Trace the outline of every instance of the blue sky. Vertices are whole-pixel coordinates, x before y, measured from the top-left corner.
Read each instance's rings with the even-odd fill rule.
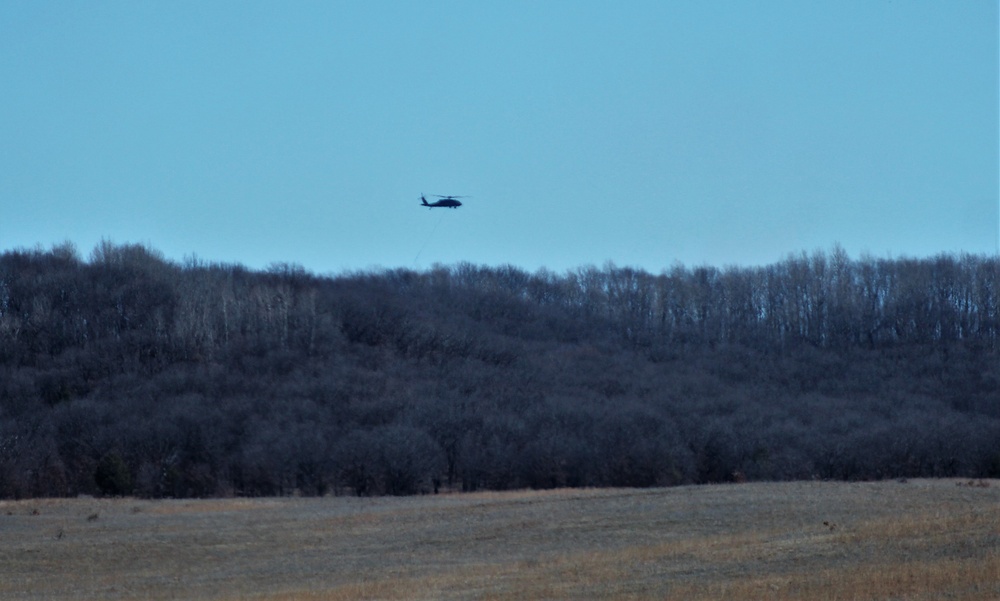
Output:
[[[99,240],[146,243],[178,262],[189,256],[262,268],[273,262],[294,262],[321,274],[383,266],[421,268],[464,261],[558,271],[609,261],[657,272],[676,264],[757,265],[840,243],[852,256],[928,256],[943,252],[997,253],[1000,227],[1000,55],[997,1],[592,1],[400,2],[4,2],[0,13],[0,250],[73,241],[85,257]],[[427,210],[418,206],[420,193],[471,195],[459,210]]]

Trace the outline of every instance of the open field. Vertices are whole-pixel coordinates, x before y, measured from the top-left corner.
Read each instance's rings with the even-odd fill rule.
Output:
[[[0,598],[7,600],[112,599],[156,599],[298,601],[365,599],[662,599],[882,600],[1000,599],[1000,481],[913,480],[870,483],[768,483],[630,490],[569,490],[464,494],[398,498],[300,498],[145,501],[134,499],[29,500],[0,502]]]

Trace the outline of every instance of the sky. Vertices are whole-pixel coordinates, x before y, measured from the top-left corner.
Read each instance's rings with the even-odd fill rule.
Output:
[[[0,2],[0,251],[73,242],[85,259],[99,241],[147,244],[171,260],[240,263],[257,270],[284,261],[320,274],[383,268],[423,269],[462,262],[561,272],[610,262],[658,273],[675,265],[754,266],[840,245],[853,257],[923,257],[946,253],[996,254],[1000,249],[1000,18],[997,0],[675,1],[508,0],[500,1],[128,1],[116,2]],[[464,195],[461,209],[427,209],[419,206],[420,195]]]

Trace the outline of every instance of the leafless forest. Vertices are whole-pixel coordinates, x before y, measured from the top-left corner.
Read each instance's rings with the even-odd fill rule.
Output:
[[[851,258],[841,249],[792,256],[768,267],[673,267],[658,274],[609,264],[561,273],[459,264],[420,271],[397,269],[320,276],[284,263],[263,271],[190,259],[178,265],[147,246],[101,242],[85,260],[70,243],[44,249],[7,251],[0,255],[0,497],[134,494],[149,497],[322,494],[397,495],[447,490],[668,485],[750,480],[1000,477],[1000,260],[994,256],[948,255],[922,259]]]

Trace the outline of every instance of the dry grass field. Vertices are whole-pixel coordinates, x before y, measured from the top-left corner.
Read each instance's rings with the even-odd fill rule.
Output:
[[[635,490],[568,490],[444,495],[402,498],[246,499],[149,501],[133,499],[32,500],[0,503],[0,600],[145,599],[308,601],[371,599],[486,599],[871,600],[1000,599],[1000,481],[919,480],[870,483],[764,483]]]

